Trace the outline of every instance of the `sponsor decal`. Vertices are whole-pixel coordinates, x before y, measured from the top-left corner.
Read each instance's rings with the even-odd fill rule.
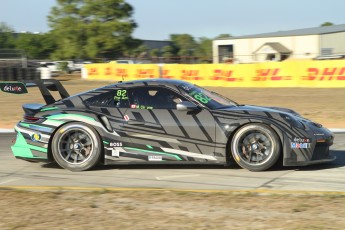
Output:
[[[162,161],[162,156],[153,155],[149,155],[148,158],[149,161]]]
[[[291,148],[302,149],[310,148],[311,147],[311,143],[298,143],[292,142],[291,144]]]
[[[35,133],[31,135],[31,140],[34,141],[40,141],[42,137],[41,134],[37,133]]]
[[[28,92],[25,85],[23,83],[19,82],[0,82],[0,90],[7,93],[18,94],[23,94],[28,93]]]
[[[310,148],[311,146],[311,140],[310,138],[300,137],[294,137],[292,140],[291,144],[291,148],[296,148],[301,149]]]
[[[123,145],[123,143],[121,142],[113,142],[109,143],[109,146],[112,147],[122,147]]]
[[[112,148],[112,153],[111,153],[113,157],[120,157],[120,153],[119,150],[113,149]]]
[[[293,142],[300,143],[311,143],[311,139],[309,138],[294,137],[293,140]]]
[[[129,121],[130,119],[128,115],[124,115],[124,119],[125,121]]]

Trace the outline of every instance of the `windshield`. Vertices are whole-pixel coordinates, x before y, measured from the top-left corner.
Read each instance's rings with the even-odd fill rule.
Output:
[[[231,106],[235,106],[238,104],[237,103],[226,98],[214,92],[209,91],[196,85],[194,85],[190,83],[185,83],[178,85],[178,88],[185,92],[190,96],[207,107],[213,109],[217,109]]]

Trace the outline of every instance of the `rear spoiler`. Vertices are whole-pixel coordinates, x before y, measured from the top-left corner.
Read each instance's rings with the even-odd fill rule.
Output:
[[[21,80],[17,82],[2,82],[0,83],[1,89],[1,91],[10,93],[21,94],[27,93],[27,91],[26,87],[38,87],[47,105],[48,104],[52,104],[56,102],[55,98],[54,98],[50,92],[51,91],[58,91],[60,95],[61,99],[62,99],[66,98],[70,96],[62,84],[58,80],[54,79],[45,79],[41,80]]]

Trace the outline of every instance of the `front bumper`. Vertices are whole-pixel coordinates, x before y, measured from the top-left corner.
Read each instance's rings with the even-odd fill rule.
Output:
[[[336,158],[330,150],[330,146],[332,145],[334,140],[334,136],[332,132],[325,128],[320,127],[314,128],[307,131],[305,139],[311,142],[308,144],[302,143],[302,145],[297,145],[291,137],[286,140],[284,146],[284,150],[290,154],[284,154],[283,166],[303,166],[323,163],[327,163],[336,160]],[[296,146],[303,146],[306,148],[296,148]]]

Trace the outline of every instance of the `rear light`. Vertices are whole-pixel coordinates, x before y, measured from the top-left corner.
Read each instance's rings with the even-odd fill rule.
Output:
[[[37,117],[26,115],[24,115],[24,121],[27,122],[36,122],[40,120],[41,119],[43,119],[41,117]]]

